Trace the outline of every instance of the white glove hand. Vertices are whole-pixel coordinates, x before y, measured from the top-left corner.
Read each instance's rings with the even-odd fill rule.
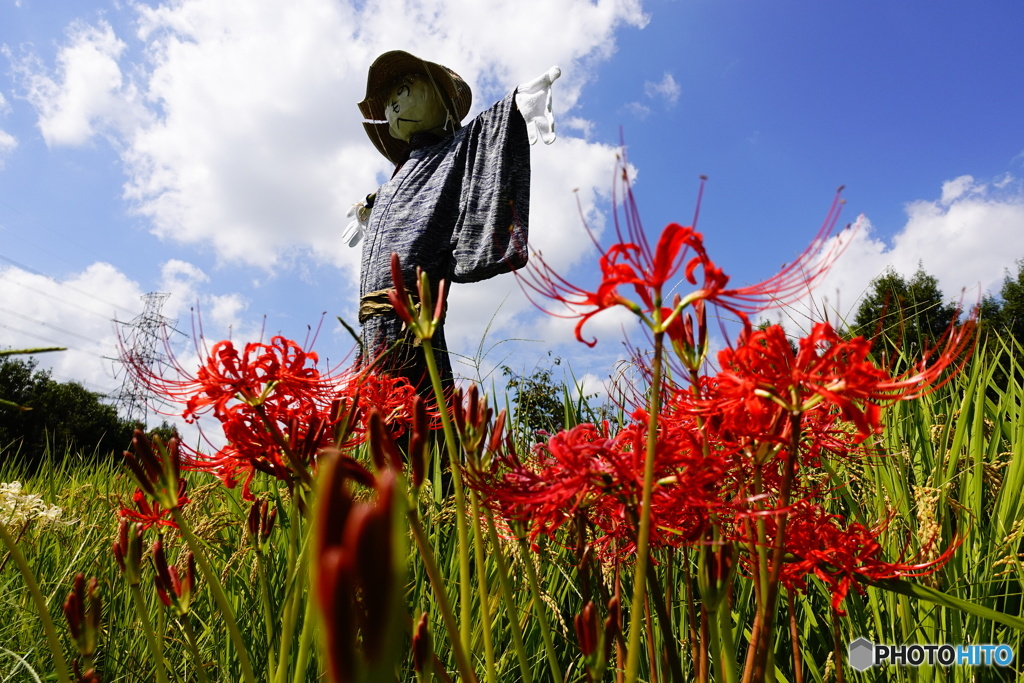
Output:
[[[370,213],[370,209],[366,208],[365,202],[361,201],[351,207],[346,216],[347,218],[352,219],[347,226],[345,231],[342,236],[342,239],[348,242],[348,247],[355,247],[361,240],[364,235],[367,225]]]
[[[516,105],[527,124],[528,139],[530,144],[535,144],[539,138],[546,144],[552,144],[556,138],[554,120],[551,108],[552,99],[551,90],[551,85],[561,74],[559,67],[555,66],[537,78],[517,87],[515,98]]]

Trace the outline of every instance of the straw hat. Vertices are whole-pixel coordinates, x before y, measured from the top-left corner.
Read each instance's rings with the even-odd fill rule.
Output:
[[[379,56],[369,68],[365,99],[357,104],[364,118],[363,125],[371,141],[384,156],[394,163],[405,157],[408,150],[408,143],[391,136],[385,114],[385,101],[393,84],[401,77],[410,74],[423,74],[433,83],[455,129],[460,128],[462,119],[468,114],[472,100],[471,89],[460,76],[447,67],[421,59],[405,51],[390,51]]]

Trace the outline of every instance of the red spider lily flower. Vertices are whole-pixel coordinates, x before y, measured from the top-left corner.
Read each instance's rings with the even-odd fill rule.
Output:
[[[832,589],[832,607],[840,615],[846,615],[841,606],[851,587],[861,590],[857,580],[879,580],[906,577],[921,577],[935,572],[945,564],[959,546],[961,539],[957,540],[936,558],[924,562],[888,561],[882,559],[882,547],[876,538],[885,528],[883,524],[870,529],[858,523],[848,524],[841,516],[825,512],[821,506],[802,500],[790,509],[786,529],[785,547],[788,559],[783,565],[780,577],[781,582],[792,590],[803,590],[807,576],[815,576]],[[770,520],[767,525],[771,535],[774,525]]]
[[[834,242],[830,250],[826,248],[839,216],[840,201],[838,195],[819,231],[804,252],[773,277],[751,286],[728,288],[729,278],[709,257],[704,247],[702,235],[695,228],[703,186],[699,195],[693,224],[687,227],[671,222],[662,232],[654,249],[650,245],[639,219],[635,200],[623,167],[625,231],[615,213],[617,242],[600,254],[601,283],[592,291],[573,284],[561,276],[537,253],[523,272],[517,272],[517,277],[527,296],[532,292],[561,303],[568,309],[567,313],[554,312],[531,300],[548,314],[578,320],[575,331],[578,340],[592,347],[597,341],[583,339],[582,328],[597,313],[615,306],[625,306],[656,331],[666,331],[683,307],[702,300],[734,314],[749,327],[749,316],[772,307],[781,306],[806,293],[808,287],[825,273],[844,243]],[[677,300],[673,309],[662,308],[665,288],[681,271],[688,283],[699,288]],[[620,288],[631,285],[639,302],[622,295]]]
[[[365,408],[360,411],[360,418],[354,429],[360,436],[358,440],[364,439],[368,426],[368,409],[372,407],[379,413],[389,432],[396,438],[406,433],[413,425],[415,400],[418,395],[415,389],[405,377],[391,375],[384,372],[374,372],[355,375],[343,385],[342,393],[352,396],[358,396],[360,404]],[[428,413],[435,419],[432,428],[440,428],[439,413],[434,409],[428,409]]]
[[[788,420],[782,418],[791,413],[803,413],[819,407],[836,407],[842,418],[855,425],[860,441],[881,431],[881,407],[889,403],[916,397],[942,383],[944,373],[965,359],[964,352],[973,339],[974,319],[947,331],[944,347],[935,349],[911,370],[896,377],[877,367],[870,358],[871,342],[861,337],[843,340],[828,323],[817,323],[810,334],[800,340],[795,352],[783,329],[776,325],[742,335],[737,347],[724,349],[719,355],[720,369],[705,400],[693,401],[697,411],[728,424],[734,430],[765,441],[774,439],[784,445]]]
[[[646,428],[637,422],[614,436],[592,424],[583,424],[553,435],[546,444],[537,445],[533,456],[524,463],[512,449],[503,449],[495,458],[491,473],[468,471],[467,483],[476,489],[508,519],[527,526],[531,543],[541,534],[552,538],[561,526],[580,513],[604,535],[594,540],[603,551],[614,545],[617,553],[633,553],[642,486]],[[687,430],[670,427],[659,434],[655,463],[656,486],[652,501],[652,546],[676,545],[703,533],[707,520],[707,508],[718,506],[718,488],[723,476],[722,459],[703,455],[697,438]],[[643,414],[633,416],[642,422]]]
[[[172,509],[165,507],[158,501],[151,501],[141,489],[136,489],[132,499],[138,511],[122,506],[119,514],[122,518],[132,520],[140,525],[142,530],[155,526],[163,526],[178,529],[177,523],[173,520]],[[186,479],[179,479],[179,486],[176,496],[177,503],[175,507],[179,508],[191,502],[186,496]]]

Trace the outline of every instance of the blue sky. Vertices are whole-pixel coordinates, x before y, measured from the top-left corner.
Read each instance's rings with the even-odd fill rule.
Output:
[[[95,391],[114,392],[120,387],[113,317],[127,322],[142,312],[142,293],[169,292],[164,311],[187,333],[197,306],[207,338],[249,341],[278,332],[301,339],[327,315],[315,349],[333,362],[344,362],[353,345],[334,317],[354,318],[359,253],[340,243],[347,207],[381,183],[388,166],[363,135],[355,104],[363,95],[366,67],[379,52],[402,48],[454,68],[474,87],[473,114],[555,63],[563,69],[554,94],[559,140],[533,148],[532,243],[572,279],[592,284],[596,262],[579,213],[598,231],[607,226],[615,153],[624,139],[644,224],[653,236],[669,221],[689,222],[701,173],[709,177],[700,222],[712,257],[740,284],[764,279],[802,250],[822,222],[837,186],[846,185],[843,221],[856,224],[844,254],[808,303],[836,318],[848,314],[870,280],[890,265],[909,275],[921,262],[950,296],[997,290],[1006,269],[1024,256],[1024,50],[1019,49],[1024,4],[1013,0],[972,3],[867,0],[863,2],[678,0],[530,0],[514,3],[483,0],[390,0],[352,3],[340,0],[181,0],[166,3],[0,1],[0,348],[60,344],[70,351],[39,357],[60,379],[76,379]],[[589,329],[601,341],[593,351],[572,341],[572,323],[545,317],[528,304],[511,275],[454,289],[448,326],[454,352],[475,362],[455,362],[464,376],[491,377],[500,364],[527,371],[551,353],[569,362],[577,376],[600,381],[623,355],[623,314],[601,314]],[[186,362],[193,351],[185,336],[175,337]]]

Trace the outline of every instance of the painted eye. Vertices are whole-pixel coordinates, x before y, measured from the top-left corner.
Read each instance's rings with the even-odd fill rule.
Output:
[[[408,84],[403,84],[405,85],[400,86],[396,94],[397,96],[410,95],[410,88]]]

